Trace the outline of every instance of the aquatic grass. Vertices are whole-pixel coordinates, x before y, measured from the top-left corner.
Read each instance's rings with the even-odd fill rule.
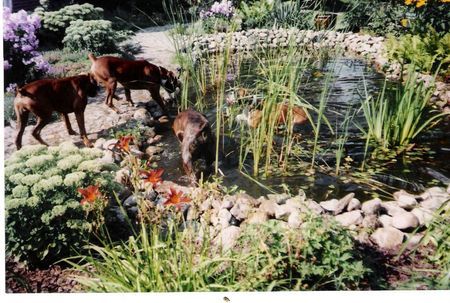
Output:
[[[336,176],[340,175],[339,174],[342,159],[344,156],[344,148],[346,143],[347,143],[349,135],[349,127],[355,115],[356,111],[353,111],[352,115],[350,111],[352,110],[348,109],[345,114],[344,120],[342,122],[340,126],[340,130],[337,126],[336,129],[336,136],[340,133],[339,137],[336,137],[335,146],[336,144],[335,156],[336,154],[335,171]],[[339,131],[342,130],[341,132]]]
[[[408,72],[404,86],[400,85],[396,88],[394,96],[391,99],[389,93],[393,90],[387,88],[387,79],[385,82],[382,90],[375,101],[370,95],[363,101],[361,107],[367,124],[366,128],[359,126],[366,138],[366,153],[370,142],[374,142],[384,150],[395,149],[400,153],[413,147],[412,141],[420,134],[427,129],[433,127],[446,113],[440,113],[434,114],[427,106],[433,92],[433,85],[426,87],[422,81],[418,81],[417,75],[412,68]]]

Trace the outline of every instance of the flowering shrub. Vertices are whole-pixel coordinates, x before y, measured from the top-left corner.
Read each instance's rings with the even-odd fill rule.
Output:
[[[117,169],[117,165],[104,163],[98,160],[103,154],[101,150],[87,148],[79,149],[71,143],[63,143],[59,146],[49,147],[41,145],[24,146],[21,150],[14,153],[5,163],[6,252],[33,266],[44,265],[68,256],[73,248],[79,250],[103,222],[103,212],[106,206],[107,196],[120,189],[119,185],[113,181],[114,177],[113,171]]]
[[[66,6],[56,11],[46,11],[44,7],[38,7],[35,11],[40,17],[42,21],[42,25],[41,34],[49,38],[53,42],[60,44],[64,38],[65,30],[70,24],[72,21],[81,20],[97,20],[102,18],[103,14],[103,8],[95,7],[91,4],[85,3],[83,4],[78,4]]]
[[[87,21],[79,20],[71,22],[69,27],[66,28],[65,36],[63,40],[64,46],[73,51],[77,51],[82,50],[104,54],[108,52],[116,50],[119,43],[127,39],[131,32],[127,31],[117,31],[113,30],[111,21],[102,20],[91,20]]]
[[[212,6],[207,10],[201,10],[199,15],[202,22],[204,28],[206,32],[222,31],[226,31],[231,21],[235,14],[235,9],[231,1],[222,0],[221,2],[214,2]]]
[[[9,87],[9,90],[14,90],[16,83],[20,85],[28,81],[31,81],[45,74],[49,69],[49,65],[37,50],[39,42],[35,34],[40,27],[40,19],[36,14],[29,15],[23,10],[16,13],[11,13],[10,9],[5,7],[3,13],[4,26],[3,29],[4,54],[5,88]]]
[[[414,14],[411,20],[407,19],[408,24],[411,28],[411,33],[420,33],[424,34],[428,32],[428,27],[431,26],[439,32],[447,33],[450,29],[450,0],[404,0],[404,4],[408,7],[413,10]]]

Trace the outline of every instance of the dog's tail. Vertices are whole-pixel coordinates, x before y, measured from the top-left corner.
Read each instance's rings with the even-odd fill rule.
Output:
[[[88,55],[89,60],[93,63],[95,62],[97,58],[96,58],[94,54],[90,53]]]

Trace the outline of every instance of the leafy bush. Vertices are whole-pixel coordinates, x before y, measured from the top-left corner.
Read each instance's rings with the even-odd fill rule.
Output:
[[[386,45],[388,58],[403,63],[413,63],[421,72],[430,73],[435,73],[440,66],[440,73],[444,75],[450,74],[450,33],[441,34],[437,33],[434,29],[429,27],[429,29],[427,33],[423,35],[414,35],[408,34],[398,38],[390,36]]]
[[[249,29],[264,26],[269,20],[271,12],[273,8],[273,3],[269,3],[269,1],[265,0],[260,0],[249,4],[243,1],[240,6],[240,11],[243,19],[242,24],[244,29]]]
[[[11,13],[10,9],[5,7],[3,12],[4,28],[3,34],[4,50],[4,65],[5,75],[4,88],[8,87],[8,91],[14,90],[16,85],[21,85],[27,82],[35,80],[44,74],[49,70],[49,66],[42,56],[37,50],[39,42],[36,36],[36,32],[40,27],[40,20],[38,16],[33,14],[29,15],[23,10],[16,13]]]
[[[400,22],[405,18],[410,9],[406,6],[390,1],[356,0],[350,0],[348,4],[348,9],[344,15],[345,20],[350,30],[358,31],[362,29],[366,29],[378,35],[384,35],[388,33],[398,34],[406,31],[406,28]]]
[[[42,7],[35,8],[35,12],[42,18],[42,30],[41,34],[47,37],[58,44],[62,42],[66,29],[72,21],[83,20],[97,20],[103,18],[103,9],[94,6],[88,3],[77,4],[66,6],[56,11],[47,11]]]
[[[304,222],[301,228],[295,231],[281,226],[280,222],[273,220],[261,225],[250,225],[239,239],[243,252],[232,253],[232,257],[242,260],[246,266],[236,267],[236,275],[240,277],[240,282],[243,289],[250,290],[283,290],[292,289],[296,290],[357,289],[360,282],[370,270],[363,267],[362,259],[358,254],[354,241],[348,231],[334,223],[320,217],[304,214]]]
[[[101,150],[84,148],[80,149],[71,143],[66,142],[56,147],[48,147],[41,145],[30,145],[22,148],[5,161],[5,185],[6,249],[7,253],[32,266],[45,265],[70,255],[73,248],[79,250],[92,233],[97,229],[103,220],[102,213],[105,206],[103,198],[80,206],[80,196],[77,189],[86,187],[90,185],[99,187],[100,192],[107,194],[119,189],[117,184],[113,180],[114,176],[110,171],[116,169],[115,165],[104,164],[98,160],[103,154]]]
[[[411,28],[411,33],[420,33],[424,34],[428,31],[428,27],[431,26],[439,32],[445,33],[450,30],[450,4],[448,0],[404,0],[404,5],[409,6],[413,13],[412,17],[409,21]]]
[[[66,34],[63,40],[64,46],[70,50],[75,51],[83,50],[103,54],[117,50],[117,44],[127,39],[130,34],[128,31],[113,31],[112,24],[110,21],[102,20],[91,20],[89,21],[77,20],[71,22],[69,27],[66,30]]]

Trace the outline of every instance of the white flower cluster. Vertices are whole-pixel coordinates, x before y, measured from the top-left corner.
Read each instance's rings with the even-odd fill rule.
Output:
[[[21,181],[22,184],[28,186],[32,186],[38,182],[42,179],[42,175],[38,174],[30,174],[32,175],[27,175],[22,178]]]
[[[20,150],[15,153],[16,156],[22,158],[28,158],[31,156],[39,155],[47,149],[47,146],[45,145],[27,145],[23,147]]]
[[[9,181],[15,184],[22,184],[22,179],[24,176],[25,175],[21,173],[17,173],[17,174],[12,175],[9,177]]]
[[[32,157],[25,162],[25,165],[35,171],[43,170],[44,169],[51,166],[55,160],[55,159],[52,155],[44,154],[45,155],[40,155]]]
[[[78,154],[72,154],[74,155],[70,155],[65,158],[61,159],[57,164],[57,167],[62,170],[68,170],[76,167],[84,160],[82,156]]]
[[[46,193],[53,190],[57,187],[61,185],[62,185],[63,181],[61,176],[57,175],[58,176],[53,176],[47,179],[43,179],[41,180],[33,186],[32,191],[33,194]]]
[[[64,142],[59,145],[59,154],[62,158],[63,157],[73,154],[76,154],[80,151],[79,150],[72,142],[70,142],[66,141],[68,142]]]
[[[69,187],[81,187],[84,179],[86,177],[86,173],[82,172],[74,172],[66,175],[64,179],[64,185],[68,186]]]

